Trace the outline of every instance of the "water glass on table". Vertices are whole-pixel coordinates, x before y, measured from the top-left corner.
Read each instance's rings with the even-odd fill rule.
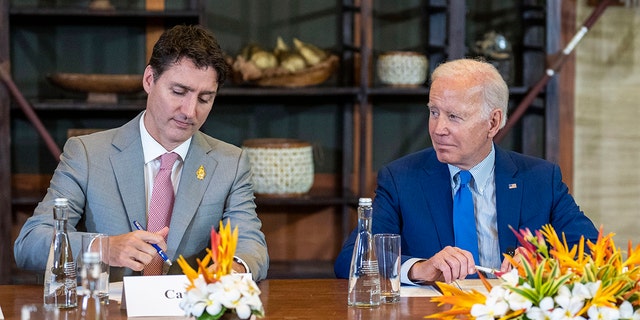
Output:
[[[22,306],[21,311],[21,320],[56,320],[60,319],[60,315],[61,311],[54,305],[38,304],[27,304]]]
[[[374,240],[378,262],[378,266],[380,275],[380,301],[384,303],[394,303],[400,301],[400,280],[401,258],[401,237],[397,234],[374,234]]]
[[[83,255],[88,252],[95,253],[100,262],[99,265],[99,270],[100,274],[95,285],[94,291],[95,290],[102,303],[107,304],[109,303],[109,274],[110,266],[108,262],[109,256],[109,238],[107,234],[91,233],[86,233],[82,235],[82,244],[81,251],[79,254],[78,264],[80,272],[82,275],[83,261]],[[88,288],[84,287],[84,282],[83,287],[85,294],[88,294]]]

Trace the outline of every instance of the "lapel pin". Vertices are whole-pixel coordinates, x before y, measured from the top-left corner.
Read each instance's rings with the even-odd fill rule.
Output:
[[[206,175],[205,169],[204,169],[203,165],[201,165],[196,172],[196,176],[198,180],[203,180]]]
[[[508,185],[508,188],[511,189],[515,189],[517,188],[517,184],[516,183],[512,183]]]

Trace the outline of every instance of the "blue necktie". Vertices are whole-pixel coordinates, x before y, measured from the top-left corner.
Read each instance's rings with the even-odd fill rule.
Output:
[[[459,188],[454,197],[453,206],[453,221],[455,240],[455,246],[468,251],[472,253],[474,259],[476,264],[479,264],[478,247],[478,239],[477,235],[472,194],[469,185],[471,175],[469,171],[464,170],[459,172],[460,184]]]

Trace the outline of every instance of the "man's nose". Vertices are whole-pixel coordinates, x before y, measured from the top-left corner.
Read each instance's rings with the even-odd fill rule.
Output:
[[[198,102],[198,98],[197,96],[195,97],[190,97],[185,99],[182,107],[182,111],[187,117],[188,118],[193,118],[195,115],[196,110]]]
[[[432,127],[434,133],[440,135],[446,134],[448,132],[447,123],[446,121],[439,117],[434,119],[435,118],[430,119],[430,123]]]

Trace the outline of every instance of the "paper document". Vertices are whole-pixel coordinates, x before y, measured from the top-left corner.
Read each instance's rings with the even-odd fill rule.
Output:
[[[461,289],[469,291],[474,290],[488,295],[488,291],[485,287],[480,279],[464,279],[462,280],[458,280],[456,281]],[[498,286],[503,282],[501,279],[486,279],[493,287]]]
[[[439,291],[433,286],[429,285],[416,286],[412,285],[405,286],[401,286],[400,291],[400,297],[432,297],[441,295]]]
[[[403,285],[400,291],[401,297],[432,297],[441,295],[440,291],[433,285]],[[455,286],[457,285],[460,289],[468,291],[475,290],[482,293],[487,294],[488,292],[481,281],[478,279],[465,279],[459,280],[451,284]],[[500,285],[502,281],[499,279],[487,279],[492,286],[496,286]]]
[[[1,308],[0,306],[0,320],[1,320],[5,319]]]

